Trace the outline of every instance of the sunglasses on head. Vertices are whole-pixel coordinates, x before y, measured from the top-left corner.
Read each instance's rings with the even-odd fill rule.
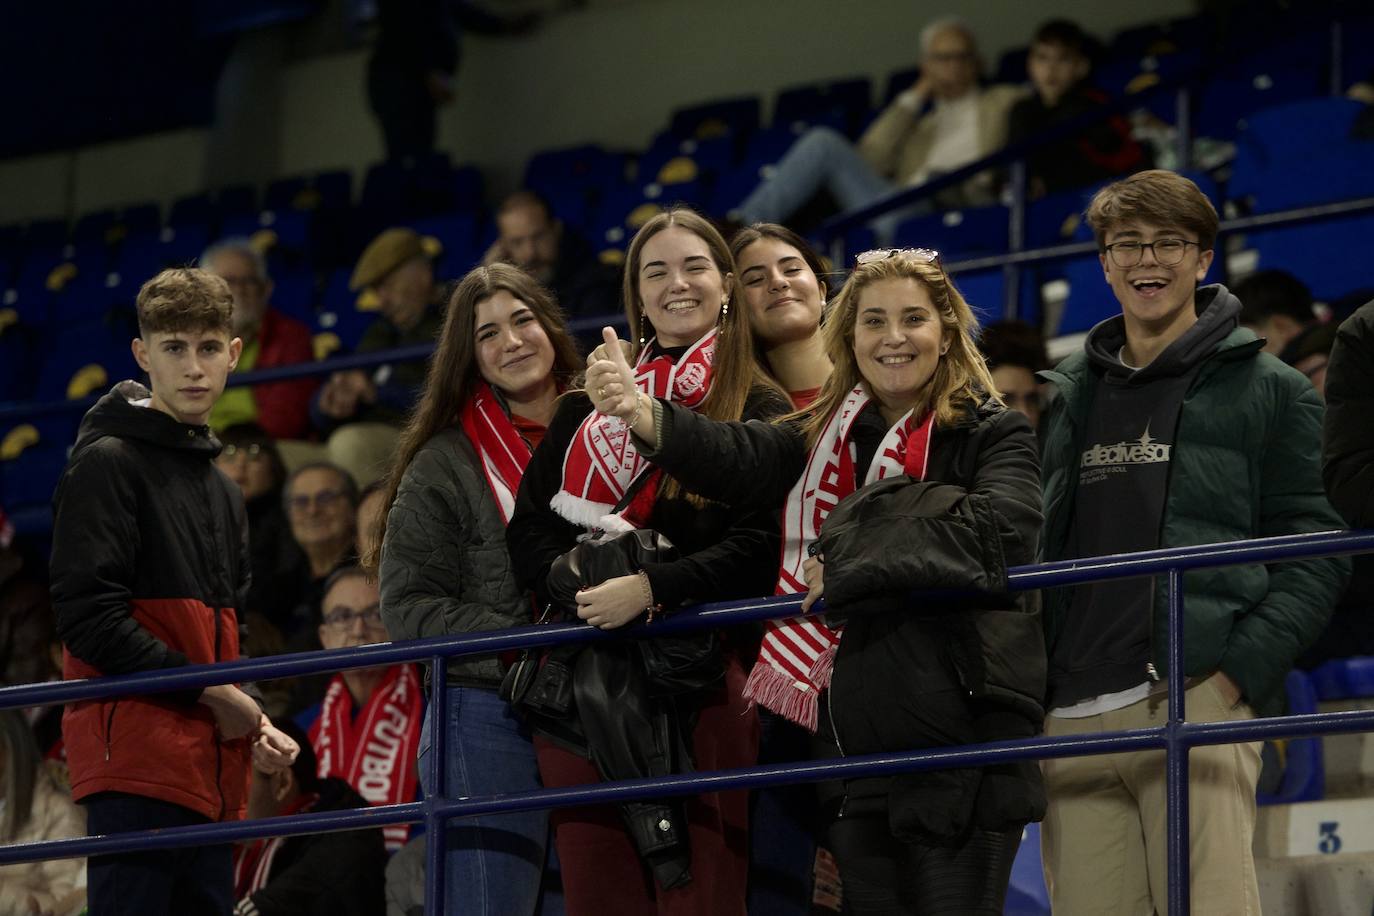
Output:
[[[856,267],[879,261],[895,256],[909,257],[929,263],[933,263],[943,272],[942,265],[939,252],[933,249],[921,248],[885,248],[867,250],[856,255]]]

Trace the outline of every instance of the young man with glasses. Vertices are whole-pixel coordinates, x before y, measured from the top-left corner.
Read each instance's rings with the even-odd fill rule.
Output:
[[[417,784],[417,756],[425,703],[415,666],[408,663],[388,667],[346,670],[335,675],[326,689],[317,721],[309,729],[310,742],[319,760],[319,776],[343,778],[372,805],[395,804],[415,800]],[[378,583],[355,564],[336,569],[325,585],[319,639],[325,649],[342,649],[386,641],[387,633],[381,618]],[[408,838],[409,824],[383,827],[388,852],[398,850]]]
[[[1212,263],[1218,222],[1214,208],[1193,182],[1168,171],[1151,169],[1113,184],[1096,194],[1086,214],[1099,246],[1104,275],[1123,312],[1092,329],[1083,350],[1043,375],[1061,390],[1049,416],[1043,444],[1045,560],[1073,558],[1341,528],[1322,490],[1319,447],[1322,405],[1305,378],[1265,353],[1251,331],[1237,327],[1241,303],[1220,284],[1198,287]],[[1350,568],[1341,558],[1279,564],[1202,570],[1184,575],[1186,714],[1191,721],[1235,720],[1282,711],[1284,679],[1295,657],[1321,633]],[[1164,751],[1150,750],[1043,761],[1049,807],[1042,834],[1046,876],[1056,914],[1163,911],[1167,897]],[[1047,735],[1059,736],[1161,726],[1167,719],[1167,580],[1162,576],[1104,581],[1045,594],[1044,613],[1050,664]],[[1260,913],[1252,852],[1259,742],[1195,747],[1189,756],[1192,900],[1195,913]]]

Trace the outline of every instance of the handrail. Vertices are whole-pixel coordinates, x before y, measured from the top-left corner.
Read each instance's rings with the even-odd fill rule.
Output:
[[[0,864],[56,858],[371,827],[425,820],[431,829],[427,899],[429,913],[442,901],[442,822],[451,817],[630,800],[1018,760],[1085,755],[1154,748],[1165,748],[1168,789],[1170,914],[1188,913],[1187,748],[1205,744],[1374,730],[1374,709],[1292,716],[1254,721],[1191,723],[1183,720],[1182,579],[1186,569],[1374,552],[1374,531],[1327,531],[1044,563],[1008,570],[1008,588],[1020,590],[1167,572],[1169,579],[1169,721],[1161,727],[1079,736],[1026,739],[904,753],[876,754],[833,761],[811,761],[525,792],[482,798],[448,799],[442,791],[425,802],[0,847]],[[280,676],[432,658],[436,709],[442,708],[447,658],[467,654],[487,654],[507,647],[620,638],[579,623],[498,631],[355,648],[53,684],[25,685],[0,689],[0,708],[227,683],[250,677]],[[796,613],[800,596],[698,606],[649,626],[630,627],[622,635],[648,637]],[[440,741],[430,764],[439,771],[444,750]]]

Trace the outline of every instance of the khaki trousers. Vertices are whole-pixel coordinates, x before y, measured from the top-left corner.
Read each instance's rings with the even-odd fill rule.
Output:
[[[1147,916],[1167,913],[1166,764],[1163,750],[1042,760],[1049,809],[1042,827],[1042,855],[1054,916]],[[1189,757],[1191,912],[1211,916],[1260,914],[1258,887],[1252,850],[1256,811],[1255,796],[1260,764],[1260,742],[1195,747]],[[1079,719],[1046,717],[1047,736],[1077,735],[1160,726],[1167,722],[1167,697],[1160,695],[1105,714]],[[1228,708],[1212,676],[1186,691],[1185,714],[1188,721],[1226,721],[1254,718],[1247,703]]]

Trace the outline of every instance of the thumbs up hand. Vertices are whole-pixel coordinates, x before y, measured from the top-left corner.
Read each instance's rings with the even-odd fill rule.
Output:
[[[596,410],[601,413],[621,419],[642,439],[652,442],[654,433],[652,398],[636,389],[634,373],[612,328],[606,326],[603,330],[604,344],[597,348],[603,357],[591,361],[586,374],[586,390]]]

